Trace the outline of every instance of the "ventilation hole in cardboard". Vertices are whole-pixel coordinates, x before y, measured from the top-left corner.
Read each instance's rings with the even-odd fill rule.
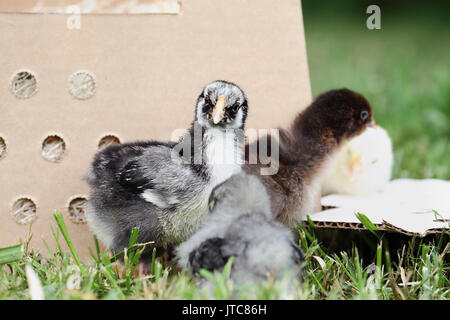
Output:
[[[42,146],[42,155],[45,159],[53,162],[57,162],[60,161],[66,149],[66,145],[63,139],[57,135],[50,135],[43,141]]]
[[[5,156],[6,152],[6,148],[7,148],[5,140],[1,137],[0,138],[0,159],[1,159]]]
[[[11,211],[11,213],[15,221],[20,224],[27,224],[33,222],[36,217],[37,208],[36,205],[31,199],[23,197],[16,200],[13,205]]]
[[[117,145],[121,143],[120,139],[116,136],[111,134],[108,134],[101,138],[98,144],[98,148],[101,149],[103,149],[113,145]]]
[[[76,71],[71,77],[69,81],[69,90],[73,96],[79,99],[88,99],[94,94],[96,85],[94,75],[87,71]]]
[[[16,97],[24,99],[29,98],[36,93],[37,89],[37,81],[36,77],[32,72],[28,71],[20,71],[14,75],[11,81],[11,88]]]
[[[77,197],[73,199],[72,199],[69,204],[68,209],[69,218],[70,218],[72,222],[79,224],[83,224],[87,222],[86,219],[86,207],[88,200],[84,197]]]

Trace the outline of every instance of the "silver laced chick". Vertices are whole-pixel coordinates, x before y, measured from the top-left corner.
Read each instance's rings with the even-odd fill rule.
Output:
[[[208,211],[208,198],[213,188],[234,174],[240,172],[243,158],[243,129],[247,115],[248,105],[244,92],[235,84],[224,81],[214,81],[205,87],[198,98],[195,110],[195,119],[190,128],[178,143],[157,141],[139,141],[109,147],[97,153],[88,173],[87,180],[91,188],[91,192],[87,210],[87,221],[94,234],[109,248],[115,253],[128,247],[131,230],[137,226],[139,230],[138,242],[143,243],[154,241],[155,247],[169,249],[185,240],[195,232]]]

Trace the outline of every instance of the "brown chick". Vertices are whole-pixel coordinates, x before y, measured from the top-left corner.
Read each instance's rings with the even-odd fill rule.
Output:
[[[303,216],[319,211],[321,207],[320,202],[321,191],[320,178],[331,155],[341,146],[343,142],[362,133],[366,127],[375,125],[370,104],[363,96],[348,89],[341,89],[326,92],[320,95],[302,112],[295,119],[289,129],[279,129],[279,139],[276,145],[271,145],[271,138],[267,138],[267,154],[270,160],[277,162],[279,170],[275,175],[261,175],[261,168],[269,166],[260,163],[252,164],[247,163],[244,167],[246,172],[260,176],[269,193],[271,200],[271,208],[278,220],[289,227],[295,227],[296,221],[300,221]],[[246,144],[246,159],[249,160],[249,152],[261,148],[260,139],[250,146]],[[279,154],[278,160],[275,153],[278,146]]]

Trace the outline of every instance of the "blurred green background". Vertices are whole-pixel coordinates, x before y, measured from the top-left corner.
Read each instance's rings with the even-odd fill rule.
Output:
[[[395,162],[393,174],[393,178],[407,177],[414,178],[437,178],[450,180],[450,1],[365,1],[361,0],[329,1],[302,0],[302,4],[311,82],[314,96],[326,90],[345,87],[362,93],[372,104],[376,121],[389,132],[393,141]],[[369,30],[366,26],[367,15],[366,8],[372,4],[378,5],[381,10],[381,30]]]

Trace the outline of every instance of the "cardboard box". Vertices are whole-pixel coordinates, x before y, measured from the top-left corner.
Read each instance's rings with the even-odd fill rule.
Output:
[[[72,13],[95,14],[142,14],[151,13],[174,14],[178,14],[180,10],[180,5],[178,0],[111,0],[23,0],[16,1],[10,0],[0,2],[0,12],[21,13],[38,13],[63,14]]]
[[[213,80],[222,79],[235,82],[243,88],[249,98],[249,114],[247,128],[270,128],[288,125],[295,114],[310,103],[311,97],[300,0],[184,0],[179,7],[171,0],[167,11],[161,10],[133,10],[133,6],[118,7],[131,1],[113,1],[117,6],[101,8],[105,1],[47,0],[11,1],[0,2],[0,45],[2,62],[0,66],[0,149],[5,148],[0,159],[0,247],[15,244],[20,238],[25,239],[32,220],[32,247],[43,248],[42,236],[52,247],[54,242],[49,225],[54,222],[52,212],[59,209],[64,215],[70,235],[82,257],[88,257],[88,245],[93,249],[92,236],[82,217],[83,199],[87,199],[88,185],[82,180],[103,136],[111,135],[122,142],[140,139],[169,139],[175,129],[188,127],[193,119],[195,102],[203,86]],[[133,1],[137,4],[157,4],[162,1]],[[81,17],[70,6],[80,4]],[[89,9],[82,5],[97,3],[97,7]],[[69,205],[74,198],[73,208],[69,212]]]
[[[367,216],[370,220],[379,230],[384,231],[398,232],[406,235],[423,237],[429,234],[446,232],[450,235],[450,182],[436,179],[426,179],[422,180],[412,179],[399,179],[390,181],[382,192],[364,196],[329,195],[322,198],[322,205],[336,207],[321,212],[315,213],[310,216],[316,226],[320,228],[335,228],[365,230],[365,228],[356,214],[361,213]]]

